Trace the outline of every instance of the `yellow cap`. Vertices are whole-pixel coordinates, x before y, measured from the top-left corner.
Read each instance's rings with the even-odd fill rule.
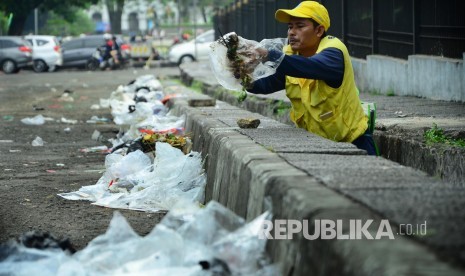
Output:
[[[325,28],[326,32],[330,26],[330,20],[329,15],[327,10],[324,6],[319,3],[315,1],[302,1],[298,6],[293,9],[280,9],[276,11],[275,16],[276,20],[285,23],[289,23],[290,17],[309,18],[314,20]]]

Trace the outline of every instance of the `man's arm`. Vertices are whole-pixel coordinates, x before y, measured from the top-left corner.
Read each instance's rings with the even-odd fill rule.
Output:
[[[324,80],[329,86],[335,88],[339,87],[342,83],[344,72],[344,60],[342,52],[338,49],[334,48],[328,48],[313,56],[308,58],[297,55],[285,55],[280,65],[278,67],[276,71],[284,75],[301,78]],[[268,55],[269,60],[274,58],[283,55],[280,52],[271,50]]]
[[[284,89],[285,87],[285,75],[279,72],[276,72],[276,73],[270,76],[263,78],[257,80],[252,83],[253,87],[249,89],[247,89],[247,91],[255,94],[270,94]]]

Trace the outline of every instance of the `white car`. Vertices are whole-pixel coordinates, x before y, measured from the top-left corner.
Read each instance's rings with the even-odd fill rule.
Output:
[[[61,66],[63,63],[63,58],[60,45],[57,38],[55,36],[41,35],[28,35],[24,38],[31,43],[33,50],[33,68],[35,72],[54,71],[57,66]]]
[[[197,38],[193,40],[183,43],[172,46],[168,54],[168,58],[170,62],[174,63],[179,64],[201,60],[207,60],[211,50],[210,45],[214,40],[214,30],[209,30],[197,36]]]

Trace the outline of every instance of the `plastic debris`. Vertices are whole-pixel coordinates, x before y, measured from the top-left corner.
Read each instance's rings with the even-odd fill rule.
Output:
[[[21,121],[23,124],[30,125],[43,125],[45,122],[45,117],[44,119],[43,115],[39,114],[34,117],[28,117],[21,119]]]
[[[192,152],[187,155],[167,143],[156,142],[156,156],[153,161],[139,149],[124,156],[114,153],[107,155],[105,163],[106,171],[95,185],[85,186],[79,189],[79,193],[73,192],[58,195],[64,198],[72,200],[91,200],[93,204],[113,208],[131,209],[152,212],[169,209],[180,200],[204,203],[204,190],[206,182],[206,176],[203,170],[201,155],[197,152]],[[88,195],[84,198],[82,194]]]
[[[87,153],[91,152],[95,152],[108,153],[109,151],[108,147],[106,146],[97,146],[93,147],[80,149],[80,152]]]
[[[244,220],[217,202],[212,201],[203,209],[191,203],[181,202],[175,206],[149,234],[143,237],[138,235],[119,212],[115,212],[106,233],[95,238],[83,249],[71,255],[73,248],[66,240],[52,239],[47,246],[39,245],[43,249],[30,248],[19,242],[11,243],[2,252],[8,257],[0,264],[0,274],[13,275],[34,275],[40,270],[41,274],[52,275],[170,275],[179,276],[189,275],[193,276],[214,275],[281,275],[280,266],[271,263],[265,251],[266,239],[259,239],[258,232],[262,229],[264,220],[270,218],[268,211],[247,224]]]
[[[236,33],[232,32],[221,37],[215,42],[211,43],[210,63],[213,73],[218,81],[224,88],[232,90],[241,90],[248,87],[254,81],[266,77],[275,73],[276,69],[284,58],[284,54],[274,61],[267,61],[257,49],[259,48],[269,50],[273,49],[281,52],[286,43],[285,39],[278,38],[274,39],[265,39],[260,42],[245,39],[239,36]]]
[[[31,142],[31,143],[33,147],[42,146],[44,145],[44,142],[42,138],[38,136]]]
[[[69,95],[71,94],[66,92],[62,94],[58,100],[60,102],[74,102],[74,98]]]
[[[91,137],[92,140],[98,141],[101,135],[101,134],[98,130],[94,130],[94,131]]]
[[[67,119],[63,117],[62,117],[60,121],[63,123],[72,124],[77,124],[78,122],[78,120],[71,119]]]
[[[111,121],[109,119],[104,117],[100,118],[97,116],[92,116],[88,121],[87,119],[86,123],[92,124],[103,123],[107,123]]]
[[[4,121],[9,121],[9,122],[14,120],[14,116],[10,115],[4,115],[3,118]]]

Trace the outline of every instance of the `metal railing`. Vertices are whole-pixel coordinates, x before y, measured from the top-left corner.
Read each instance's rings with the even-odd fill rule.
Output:
[[[341,39],[347,46],[351,55],[360,58],[364,58],[371,54],[381,54],[406,59],[409,55],[416,54],[443,56],[453,58],[462,58],[465,51],[465,0],[322,0],[320,2],[327,8],[331,19],[331,26],[328,33]],[[283,37],[287,36],[287,25],[277,22],[274,18],[275,11],[280,8],[291,9],[298,5],[302,1],[280,0],[237,0],[229,6],[219,8],[215,16],[215,30],[219,29],[224,33],[233,31],[245,38],[259,41],[265,38]],[[219,38],[219,32],[215,35]]]

